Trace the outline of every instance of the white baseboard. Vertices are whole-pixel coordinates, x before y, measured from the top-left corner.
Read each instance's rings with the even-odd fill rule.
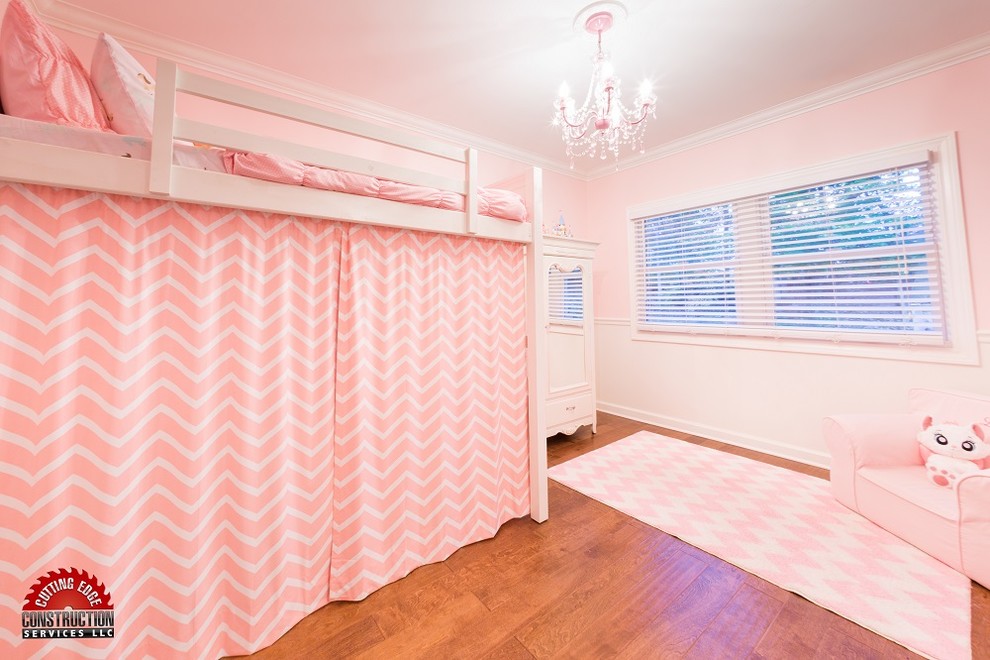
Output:
[[[614,404],[598,400],[597,405],[598,410],[637,421],[716,440],[728,444],[821,468],[828,469],[830,464],[829,453],[793,447],[759,437],[732,432],[724,429]]]

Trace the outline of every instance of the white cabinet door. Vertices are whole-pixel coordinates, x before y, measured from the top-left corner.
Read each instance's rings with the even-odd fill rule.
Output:
[[[547,436],[558,432],[573,433],[580,425],[591,424],[596,431],[595,382],[592,295],[592,259],[596,244],[571,239],[547,238],[545,242],[544,259],[547,293],[547,308],[545,318],[547,337],[548,388],[546,394],[546,414]]]

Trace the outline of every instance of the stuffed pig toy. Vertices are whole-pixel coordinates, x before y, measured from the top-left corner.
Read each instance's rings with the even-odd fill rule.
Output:
[[[965,426],[950,422],[934,423],[932,416],[927,416],[922,423],[922,429],[917,436],[929,479],[938,486],[955,487],[961,477],[984,467],[984,459],[990,456],[990,442],[986,442],[985,433],[980,424]]]

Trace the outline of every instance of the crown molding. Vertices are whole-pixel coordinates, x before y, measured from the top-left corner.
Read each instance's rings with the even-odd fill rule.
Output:
[[[619,169],[624,170],[632,168],[793,117],[968,61],[990,54],[990,32],[976,37],[875,71],[797,98],[752,114],[653,148],[640,155],[621,161]],[[603,166],[590,171],[586,174],[588,181],[616,173],[616,167]]]
[[[242,83],[259,87],[266,91],[386,125],[422,133],[431,137],[471,146],[495,155],[574,177],[575,173],[567,164],[420,116],[323,86],[300,77],[202,46],[169,37],[72,4],[63,0],[33,0],[36,10],[50,25],[66,31],[96,39],[101,32],[108,33],[125,46],[155,57],[161,57],[185,66]]]

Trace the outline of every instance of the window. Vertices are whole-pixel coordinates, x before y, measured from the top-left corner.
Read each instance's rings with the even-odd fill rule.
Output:
[[[583,273],[582,268],[578,266],[570,270],[561,269],[559,265],[553,263],[548,270],[549,292],[549,322],[553,324],[574,325],[582,325],[584,320],[583,305]]]
[[[634,329],[636,333],[775,337],[803,342],[818,341],[946,347],[952,344],[943,271],[946,250],[943,193],[939,152],[912,148],[750,183],[684,200],[694,204],[656,204],[660,212],[631,213],[632,283],[635,296]],[[953,277],[968,284],[968,266],[964,261]]]
[[[837,182],[771,195],[768,199],[769,239],[774,327],[863,333],[865,338],[913,336],[927,338],[942,344],[945,339],[929,164],[922,163]]]
[[[637,243],[643,246],[637,260],[642,259],[644,277],[639,287],[642,291],[640,320],[644,325],[705,326],[735,325],[738,321],[736,300],[734,219],[732,204],[721,204],[647,219],[637,225]]]

